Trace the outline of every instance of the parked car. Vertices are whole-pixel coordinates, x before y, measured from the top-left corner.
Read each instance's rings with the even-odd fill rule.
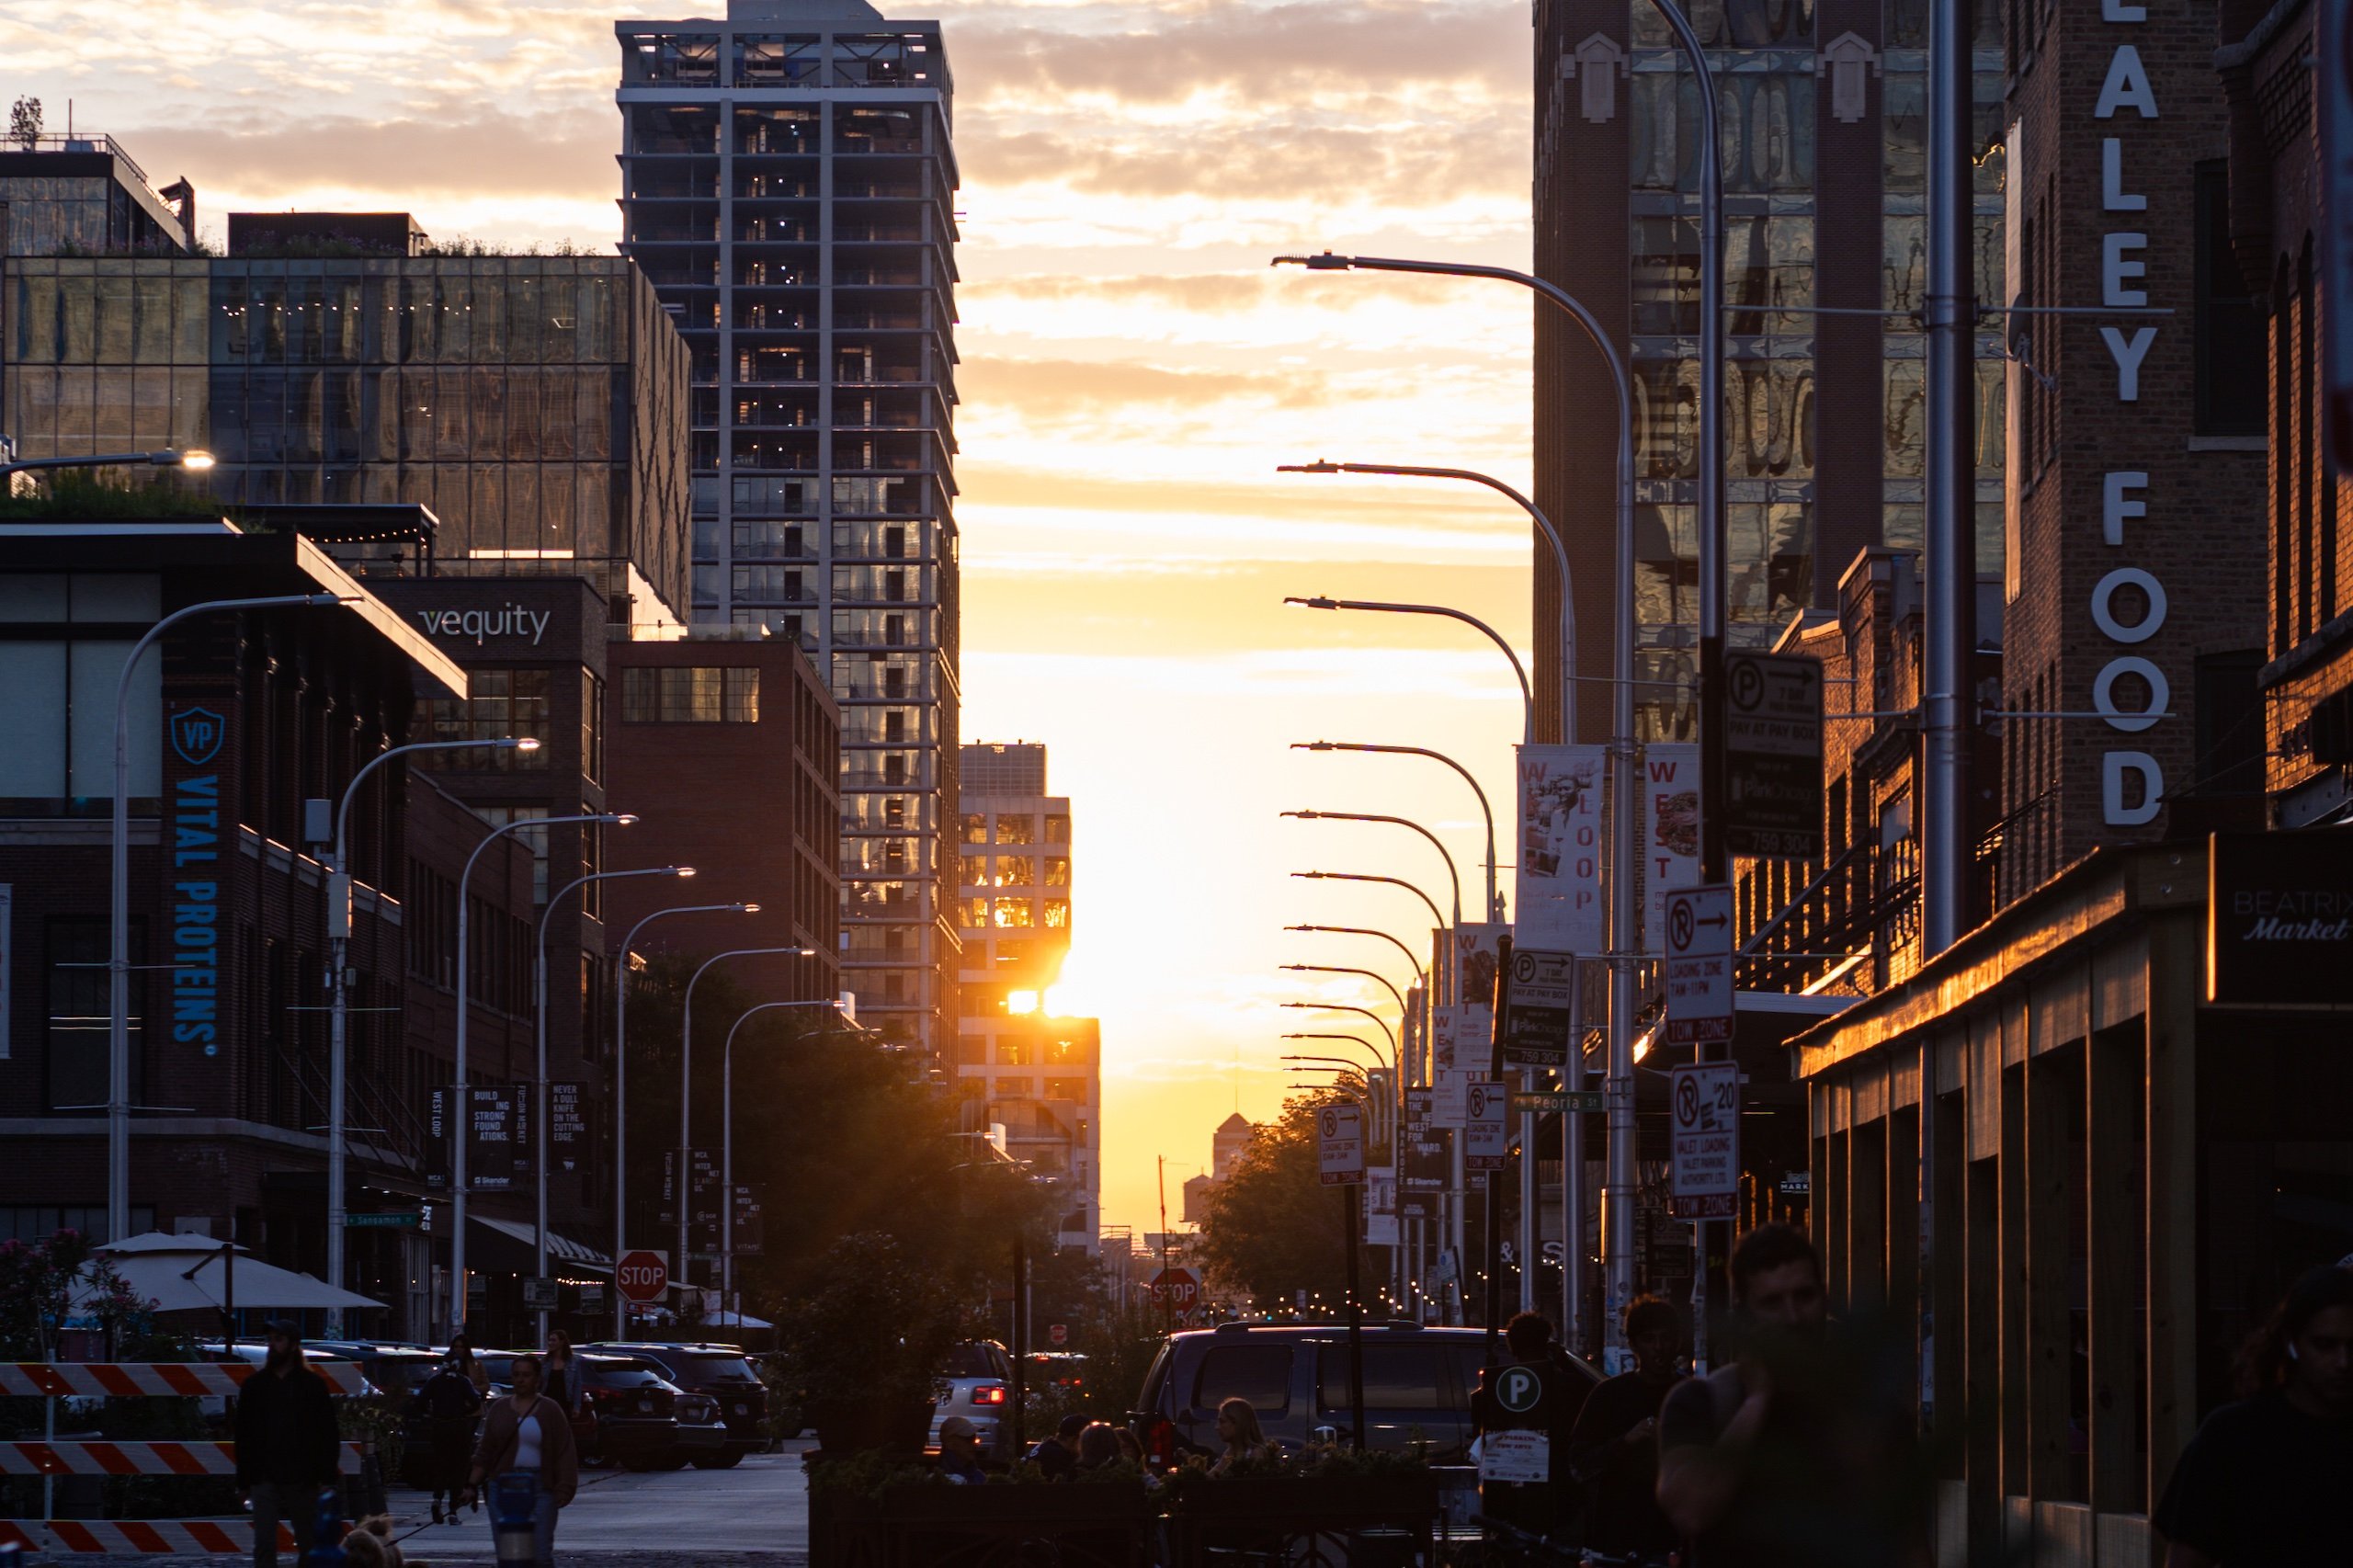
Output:
[[[266,1362],[268,1349],[267,1341],[240,1341],[225,1344],[216,1340],[206,1344],[199,1352],[199,1358],[210,1362],[233,1364],[240,1362],[257,1368]],[[226,1426],[229,1395],[204,1395],[198,1399],[198,1414],[210,1426]],[[74,1396],[60,1402],[61,1415],[95,1417],[105,1402],[102,1398]],[[305,1361],[311,1364],[345,1361],[348,1358],[305,1348]]]
[[[745,1454],[764,1451],[769,1440],[765,1426],[768,1411],[767,1391],[741,1349],[727,1344],[688,1342],[602,1342],[585,1347],[589,1352],[630,1356],[657,1365],[665,1379],[688,1393],[706,1396],[715,1403],[725,1427],[725,1440],[716,1452],[694,1455],[692,1462],[701,1469],[724,1469],[738,1463]]]
[[[1269,1440],[1294,1451],[1313,1441],[1319,1427],[1347,1433],[1354,1419],[1348,1398],[1347,1335],[1338,1326],[1263,1325],[1235,1323],[1169,1336],[1149,1370],[1130,1423],[1150,1457],[1167,1464],[1188,1452],[1215,1452],[1216,1407],[1230,1397],[1247,1399]],[[1461,1463],[1472,1435],[1470,1405],[1486,1356],[1482,1330],[1429,1327],[1401,1322],[1363,1327],[1366,1444],[1372,1449],[1400,1450],[1426,1442],[1434,1463]],[[1590,1365],[1571,1358],[1590,1387],[1600,1376]]]
[[[364,1341],[304,1341],[305,1355],[314,1358],[333,1358],[357,1361],[372,1388],[392,1399],[398,1409],[433,1372],[443,1358],[429,1349],[404,1343]]]
[[[1031,1392],[1051,1388],[1060,1390],[1078,1391],[1084,1389],[1087,1358],[1082,1354],[1060,1352],[1033,1352],[1026,1358],[1025,1387]]]
[[[592,1397],[573,1409],[571,1419],[576,1449],[584,1461],[593,1462],[599,1455],[597,1403]],[[527,1352],[508,1350],[479,1350],[474,1353],[489,1381],[492,1398],[503,1397],[511,1392],[513,1362]]]
[[[1009,1457],[1011,1426],[1006,1421],[1013,1369],[1006,1349],[993,1341],[961,1343],[952,1348],[942,1375],[935,1380],[935,1408],[926,1441],[936,1448],[941,1424],[951,1416],[964,1416],[975,1426],[982,1453],[1001,1458]]]

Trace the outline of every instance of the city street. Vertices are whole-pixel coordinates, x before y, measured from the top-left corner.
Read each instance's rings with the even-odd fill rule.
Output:
[[[736,1560],[770,1568],[806,1562],[807,1496],[801,1459],[813,1440],[804,1438],[785,1444],[781,1452],[749,1456],[732,1470],[634,1473],[616,1469],[584,1471],[576,1500],[562,1515],[557,1540],[559,1554],[612,1554],[610,1568],[627,1568],[626,1559],[691,1559],[699,1563]],[[487,1513],[467,1513],[460,1526],[427,1527],[401,1542],[408,1563],[495,1559]],[[425,1493],[397,1486],[388,1492],[400,1535],[429,1517],[429,1499]]]

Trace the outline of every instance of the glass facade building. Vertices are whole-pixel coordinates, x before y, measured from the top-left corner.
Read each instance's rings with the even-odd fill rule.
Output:
[[[6,425],[25,457],[178,447],[210,449],[218,460],[209,488],[222,504],[417,503],[437,515],[437,571],[458,575],[583,574],[597,584],[618,620],[683,622],[688,603],[687,347],[645,279],[625,257],[430,256],[409,258],[16,258],[8,267],[5,354]]]
[[[1800,613],[1835,605],[1837,580],[1867,545],[1919,546],[1924,506],[1923,340],[1927,0],[1687,0],[1718,89],[1725,202],[1726,380],[1724,417],[1730,634],[1737,645],[1768,646]],[[1695,739],[1699,273],[1699,103],[1682,51],[1649,0],[1539,0],[1535,206],[1537,270],[1592,307],[1628,358],[1634,393],[1639,678],[1641,729],[1649,739]],[[1547,309],[1539,318],[1536,392],[1537,499],[1572,543],[1580,670],[1609,669],[1613,519],[1608,484],[1618,420],[1603,369],[1576,325]],[[1976,44],[1977,298],[1991,310],[2004,303],[2002,70],[1999,11],[1984,6]],[[1982,574],[2002,569],[2003,363],[2000,334],[1990,317],[1979,343],[1977,546]],[[1608,727],[1607,686],[1585,687],[1580,738],[1600,739]],[[1560,590],[1548,552],[1538,550],[1538,624],[1550,623]],[[1541,645],[1539,683],[1556,692],[1563,671]]]
[[[844,966],[863,1022],[932,1049],[956,973],[958,942],[941,830],[956,824],[958,597],[953,473],[955,164],[950,146],[951,85],[938,23],[889,21],[859,0],[731,0],[725,20],[620,22],[623,250],[644,268],[692,350],[693,618],[793,638],[817,660],[842,707]]]
[[[171,200],[153,191],[142,168],[108,135],[50,135],[0,143],[0,208],[6,208],[6,234],[0,256],[84,256],[185,253],[190,248],[195,200],[193,189],[184,179],[168,187]]]

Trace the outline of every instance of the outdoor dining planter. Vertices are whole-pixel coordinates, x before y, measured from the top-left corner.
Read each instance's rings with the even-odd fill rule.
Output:
[[[1439,1503],[1438,1478],[1425,1468],[1378,1474],[1274,1474],[1198,1481],[1182,1486],[1168,1510],[1169,1568],[1224,1568],[1241,1551],[1295,1568],[1396,1568],[1431,1560]]]
[[[950,1562],[972,1568],[1008,1568],[1048,1560],[1064,1568],[1147,1568],[1153,1560],[1154,1512],[1141,1481],[1064,1483],[1020,1483],[959,1487],[934,1481],[892,1483],[876,1494],[813,1486],[811,1501],[811,1568],[913,1568]]]

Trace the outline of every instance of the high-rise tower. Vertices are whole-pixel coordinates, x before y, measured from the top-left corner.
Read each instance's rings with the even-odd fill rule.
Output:
[[[860,0],[729,0],[725,20],[620,21],[624,249],[650,277],[693,351],[693,619],[797,640],[825,670],[843,708],[841,779],[844,971],[863,1021],[929,1048],[956,972],[958,938],[940,880],[942,824],[956,822],[958,602],[952,471],[954,218],[950,79],[937,22],[891,22]]]

